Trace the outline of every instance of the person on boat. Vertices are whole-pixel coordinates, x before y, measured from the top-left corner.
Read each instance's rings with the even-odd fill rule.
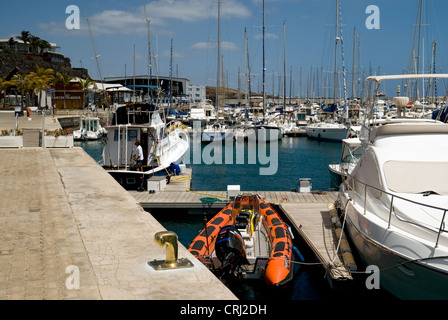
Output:
[[[136,164],[137,170],[143,172],[143,158],[144,160],[143,152],[142,148],[140,144],[140,141],[137,139],[134,144],[135,144],[136,148],[135,153],[135,157],[137,165]],[[133,147],[132,152],[134,152],[134,148]]]

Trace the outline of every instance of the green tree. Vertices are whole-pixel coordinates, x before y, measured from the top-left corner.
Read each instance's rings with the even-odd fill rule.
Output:
[[[49,49],[51,48],[51,44],[48,41],[41,39],[38,42],[38,46],[40,50],[41,53],[43,53],[45,49]]]
[[[41,39],[39,37],[35,36],[31,35],[33,36],[30,36],[29,41],[32,48],[33,53],[38,53],[38,50]]]
[[[27,77],[27,81],[28,81],[33,85],[35,93],[39,94],[39,106],[41,105],[42,95],[42,90],[44,90],[50,88],[54,80],[54,78],[53,73],[54,73],[53,69],[48,69],[42,68],[37,65],[36,64],[37,69],[36,72],[31,72]]]
[[[82,97],[82,107],[85,108],[85,100],[86,92],[87,94],[90,90],[90,85],[94,83],[94,81],[89,78],[91,77],[88,77],[84,80],[80,79],[79,84],[80,82],[80,88],[81,88],[83,92]]]
[[[8,44],[10,51],[11,49],[11,53],[13,51],[13,47],[18,43],[12,36],[8,41]]]
[[[4,95],[4,101],[3,106],[5,109],[6,105],[6,97],[7,89],[12,86],[11,82],[6,80],[2,78],[0,78],[0,92],[1,94],[4,90],[3,97]]]
[[[26,93],[26,90],[28,90],[29,84],[26,83],[25,76],[18,74],[14,75],[14,76],[10,82],[17,88],[16,92],[19,91],[20,91],[22,102],[23,104],[23,100],[25,96],[24,93]]]
[[[30,41],[31,33],[28,31],[24,31],[26,30],[22,31],[20,36],[16,36],[16,38],[23,41],[25,46],[25,50],[27,53],[27,45]]]

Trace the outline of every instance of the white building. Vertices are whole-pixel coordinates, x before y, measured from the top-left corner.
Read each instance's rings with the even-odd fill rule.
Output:
[[[30,43],[25,44],[22,40],[16,39],[14,39],[15,43],[11,48],[9,44],[8,45],[9,39],[0,39],[0,51],[4,49],[9,49],[14,52],[16,52],[20,51],[25,52],[32,53],[32,47]],[[47,52],[55,54],[59,54],[63,55],[59,52],[60,49],[61,48],[54,43],[50,43],[48,44],[52,47],[51,48],[47,48],[42,52]]]
[[[187,87],[187,94],[190,101],[190,102],[195,103],[205,100],[206,96],[206,90],[205,86],[201,85],[190,85],[188,86]]]

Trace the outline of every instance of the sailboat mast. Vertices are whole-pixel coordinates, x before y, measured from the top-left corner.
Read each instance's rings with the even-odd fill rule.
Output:
[[[265,70],[266,72],[265,63],[265,0],[263,0],[263,20],[262,31],[263,35],[262,38],[263,58],[263,67],[262,74],[263,80],[262,80],[263,100],[263,122],[265,119]]]
[[[336,106],[337,102],[337,59],[337,55],[338,39],[339,41],[338,34],[338,27],[339,7],[339,0],[336,0],[336,17],[335,36],[335,59],[334,78],[334,103]]]
[[[245,26],[244,33],[245,53],[245,89],[245,98],[246,110],[247,110],[248,92],[248,80],[247,69],[248,71],[247,64],[247,30]]]
[[[170,63],[169,80],[169,84],[168,97],[167,112],[166,116],[169,116],[170,114],[170,103],[171,99],[172,83],[172,65],[173,47],[173,39],[171,38],[170,57]],[[167,120],[165,119],[164,119],[165,121]]]
[[[218,0],[218,27],[217,46],[217,72],[216,91],[216,98],[217,116],[217,120],[219,120],[219,95],[220,89],[219,91],[220,85],[220,69],[221,65],[220,60],[220,10],[221,2],[222,1]]]
[[[151,47],[150,42],[151,44],[150,35],[150,20],[149,20],[147,15],[145,2],[146,1],[142,0],[143,4],[144,11],[145,15],[145,19],[147,23],[147,33],[148,41],[147,39],[148,45],[148,91],[147,89],[149,99],[152,99],[150,92],[150,87],[152,79],[152,75],[151,56]]]
[[[285,54],[285,21],[283,24],[283,106],[285,112],[286,110],[286,73]]]

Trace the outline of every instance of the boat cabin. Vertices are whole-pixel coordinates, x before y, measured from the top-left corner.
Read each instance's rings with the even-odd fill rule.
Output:
[[[107,142],[103,151],[103,164],[106,169],[123,169],[127,170],[136,166],[136,160],[134,159],[132,150],[136,148],[135,141],[139,140],[142,147],[144,158],[143,170],[149,169],[157,165],[159,157],[163,147],[161,140],[168,135],[168,133],[156,107],[152,105],[140,104],[135,104],[137,105],[121,107],[115,113],[112,121],[112,125],[107,127]]]

